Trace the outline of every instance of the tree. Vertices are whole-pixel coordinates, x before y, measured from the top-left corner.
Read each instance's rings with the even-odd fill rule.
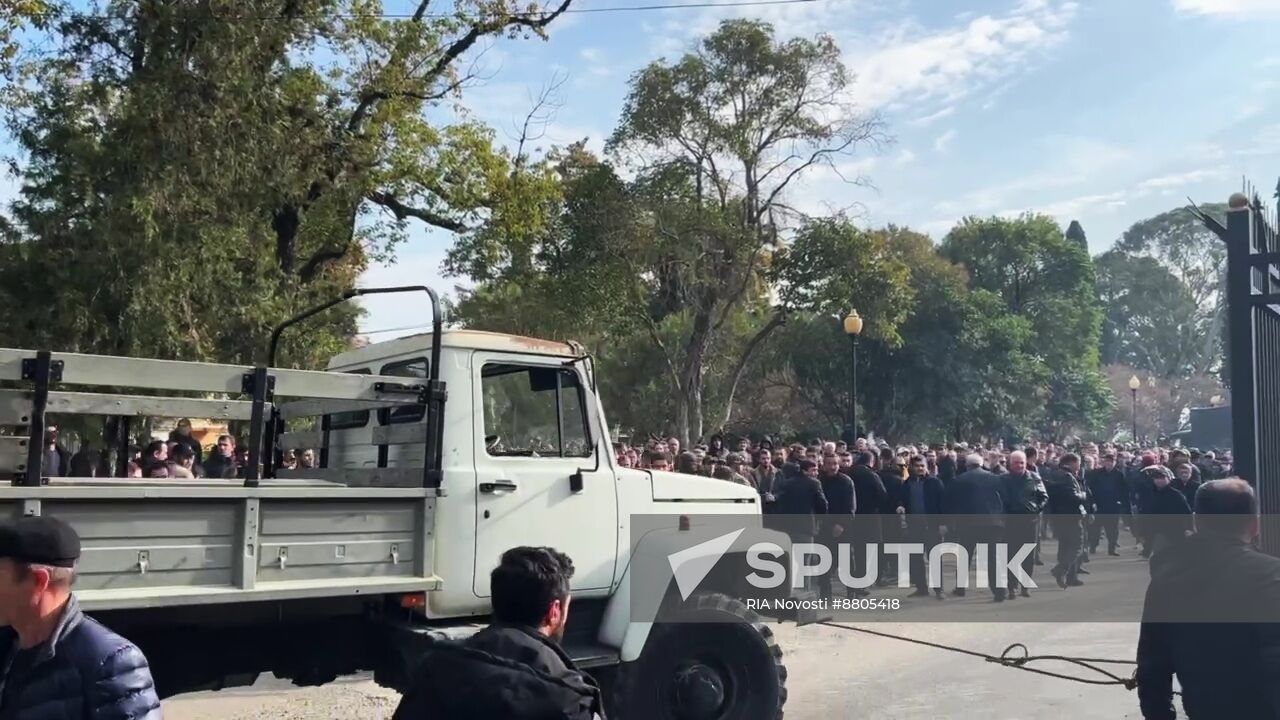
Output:
[[[481,233],[463,239],[450,253],[448,269],[489,285],[476,293],[498,292],[496,285],[543,288],[564,309],[623,331],[643,331],[660,356],[662,373],[673,392],[678,433],[687,440],[702,437],[709,412],[707,383],[728,351],[738,354],[726,362],[728,375],[716,384],[728,391],[717,399],[729,419],[734,393],[754,357],[792,309],[771,303],[770,293],[795,216],[786,204],[788,188],[808,172],[883,140],[879,120],[860,115],[844,100],[850,79],[831,38],[775,40],[771,25],[739,19],[725,22],[693,51],[673,63],[655,62],[633,75],[621,119],[608,145],[616,162],[629,162],[630,182],[610,164],[585,157],[580,148],[554,169],[566,182],[563,202],[551,203],[547,231],[527,234]],[[751,337],[739,338],[738,329],[750,327]]]
[[[29,29],[39,31],[44,29],[51,9],[49,4],[43,0],[0,0],[0,77],[11,71],[13,62],[22,48],[22,43],[14,37]]]
[[[1002,299],[1008,311],[1029,321],[1036,351],[1048,369],[1050,393],[1040,428],[1046,433],[1061,436],[1077,428],[1088,429],[1103,423],[1107,410],[1105,389],[1098,371],[1098,342],[1101,320],[1092,264],[1086,249],[1076,240],[1068,239],[1051,217],[1028,214],[1016,219],[994,218],[984,219],[966,218],[947,235],[939,249],[944,256],[966,267],[972,287],[988,290]]]
[[[267,329],[280,318],[350,286],[369,258],[387,257],[411,220],[456,232],[471,232],[481,222],[526,226],[538,222],[549,190],[546,176],[493,147],[491,131],[469,122],[443,126],[428,120],[428,110],[450,102],[476,75],[464,59],[484,36],[537,35],[567,8],[567,0],[547,12],[506,1],[459,3],[448,17],[431,13],[422,1],[405,20],[382,17],[379,6],[363,0],[140,2],[118,0],[65,9],[48,21],[55,50],[14,63],[3,99],[10,130],[19,141],[21,188],[6,235],[22,265],[7,265],[4,285],[26,311],[12,332],[16,339],[98,351],[240,361],[258,358]],[[313,334],[286,347],[291,360],[312,365],[344,342],[355,328],[351,309],[318,320]]]
[[[1206,370],[1214,360],[1203,356],[1206,348],[1199,340],[1212,326],[1212,315],[1196,304],[1195,296],[1185,283],[1153,257],[1129,255],[1119,250],[1111,250],[1097,258],[1098,289],[1104,312],[1101,357],[1104,364],[1119,363],[1167,378],[1188,376]]]
[[[1225,272],[1226,250],[1222,242],[1185,208],[1177,208],[1136,223],[1127,230],[1116,244],[1113,250],[1131,255],[1152,258],[1178,279],[1190,294],[1191,301],[1206,321],[1196,323],[1197,332],[1187,340],[1198,345],[1193,355],[1196,372],[1203,373],[1218,369],[1222,364],[1222,330],[1225,324]],[[1209,204],[1199,209],[1225,223],[1226,204]]]
[[[1088,250],[1088,243],[1086,234],[1081,224],[1076,220],[1072,220],[1065,234],[1065,238],[1087,252]]]
[[[1035,357],[1030,322],[1007,311],[1001,298],[986,290],[969,290],[964,269],[939,256],[928,236],[893,226],[866,233],[879,263],[906,272],[902,284],[911,290],[893,292],[878,302],[858,307],[870,322],[881,312],[895,313],[893,334],[864,332],[859,351],[859,399],[861,423],[881,436],[941,437],[1025,437],[1045,400],[1039,389],[1048,379],[1043,364]],[[796,312],[760,363],[762,376],[752,376],[746,386],[784,389],[789,401],[812,412],[799,418],[810,431],[826,434],[840,430],[847,412],[850,349],[837,317]],[[745,413],[768,420],[784,413],[771,404],[771,414],[747,407]],[[866,283],[866,272],[851,277],[854,284]],[[803,261],[801,267],[821,267],[820,263]],[[811,286],[823,291],[819,276]]]
[[[676,63],[656,62],[633,75],[619,125],[609,143],[614,153],[631,158],[642,157],[640,165],[654,177],[677,171],[693,182],[691,202],[653,215],[656,231],[687,250],[674,258],[682,271],[672,284],[673,294],[693,317],[689,334],[677,347],[667,348],[650,325],[653,338],[666,353],[671,379],[682,397],[677,412],[679,432],[686,440],[703,433],[703,385],[707,353],[725,322],[760,283],[786,217],[794,215],[785,194],[794,181],[817,167],[834,167],[835,160],[883,140],[879,120],[859,114],[845,99],[850,77],[830,36],[776,42],[771,24],[730,19]],[[751,351],[785,320],[781,314],[759,329],[759,338],[748,344],[740,367],[745,367]],[[736,387],[741,371],[729,383]]]

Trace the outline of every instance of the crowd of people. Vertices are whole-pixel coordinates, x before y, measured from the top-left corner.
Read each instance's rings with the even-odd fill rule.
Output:
[[[125,468],[126,476],[132,478],[170,478],[181,479],[212,478],[229,479],[244,477],[244,469],[250,460],[246,442],[228,434],[219,435],[213,446],[207,450],[192,434],[192,423],[184,417],[169,435],[167,440],[151,440],[143,444],[131,445]],[[86,441],[73,455],[62,445],[57,427],[51,426],[46,429],[43,474],[48,477],[76,477],[80,478],[109,477],[114,474],[107,455]],[[283,452],[280,468],[289,469],[317,468],[316,454],[311,448],[298,451],[290,449]]]
[[[856,576],[864,576],[863,554],[855,549],[859,544],[912,542],[929,548],[944,541],[959,543],[971,555],[980,544],[989,552],[985,581],[996,602],[1030,595],[1011,572],[1002,588],[991,575],[996,544],[1003,541],[1013,546],[1036,543],[1036,553],[1022,564],[1027,577],[1041,563],[1039,541],[1051,534],[1058,542],[1051,573],[1061,588],[1083,585],[1090,555],[1098,553],[1104,542],[1107,553],[1118,554],[1122,524],[1137,538],[1143,558],[1189,535],[1196,490],[1205,482],[1231,475],[1230,454],[1190,449],[1084,442],[1073,446],[1036,442],[1014,449],[957,444],[891,446],[882,440],[829,441],[783,444],[743,437],[728,441],[720,435],[685,450],[677,438],[653,438],[642,448],[619,443],[615,448],[619,465],[704,476],[755,488],[764,512],[776,518],[772,526],[787,533],[794,542],[853,543]],[[922,556],[907,569],[917,597],[930,595]],[[891,584],[897,575],[894,555],[883,555],[877,573],[881,585]],[[831,579],[823,578],[819,590],[831,593]],[[966,588],[958,585],[951,593],[963,597]],[[868,589],[850,590],[850,594],[866,596]],[[933,594],[942,599],[943,589],[932,588]]]
[[[1071,448],[1040,442],[1009,450],[966,445],[894,447],[869,440],[782,445],[719,438],[683,451],[678,439],[654,440],[642,448],[617,446],[617,460],[625,466],[684,472],[752,487],[768,519],[798,542],[958,542],[972,554],[978,544],[1037,544],[1046,532],[1054,534],[1058,548],[1051,573],[1062,588],[1081,585],[1088,556],[1101,550],[1118,554],[1121,524],[1127,524],[1152,562],[1134,678],[1144,719],[1175,718],[1173,677],[1179,680],[1184,708],[1190,717],[1280,717],[1273,689],[1280,674],[1280,638],[1271,619],[1280,600],[1280,561],[1254,549],[1259,524],[1257,496],[1248,483],[1231,477],[1230,456],[1193,450],[1083,443]],[[0,667],[0,717],[66,719],[92,716],[139,720],[159,720],[162,711],[147,660],[136,645],[81,613],[72,587],[82,546],[74,528],[55,517],[34,515],[0,523],[0,650],[8,658]],[[557,717],[604,720],[604,695],[560,646],[569,615],[573,560],[552,548],[517,547],[507,551],[491,574],[493,623],[458,645],[442,645],[422,663],[393,717],[410,720],[441,712],[450,717],[498,718]],[[235,477],[245,460],[234,439],[224,434],[206,456],[182,424],[168,442],[152,441],[129,464],[142,477]],[[50,427],[44,462],[49,475],[93,476],[84,453],[68,454]],[[1215,608],[1264,610],[1258,622],[1190,622],[1186,619]],[[988,559],[986,583],[996,601],[1030,596],[1010,572],[1005,587],[996,587]],[[923,561],[917,554],[908,569],[917,596],[944,595],[925,583]],[[873,561],[887,564],[886,580],[898,575],[888,555]],[[1040,559],[1029,555],[1021,568],[1029,576]],[[315,458],[305,451],[293,460],[304,466]],[[819,589],[833,591],[829,579]]]

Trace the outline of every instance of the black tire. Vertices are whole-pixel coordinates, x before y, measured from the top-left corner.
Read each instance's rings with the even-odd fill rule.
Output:
[[[717,593],[697,594],[683,606],[681,621],[654,626],[639,660],[619,666],[608,710],[611,720],[781,720],[787,693],[785,684],[787,672],[771,629],[739,600]]]

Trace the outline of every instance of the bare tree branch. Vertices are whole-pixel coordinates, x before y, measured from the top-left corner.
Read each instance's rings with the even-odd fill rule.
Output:
[[[559,92],[569,77],[566,72],[556,71],[548,83],[544,84],[537,98],[523,120],[518,132],[517,145],[512,170],[513,178],[522,167],[526,158],[525,147],[528,142],[535,142],[545,136],[546,128],[554,118],[556,113],[563,104]]]
[[[380,191],[375,191],[367,194],[366,199],[385,208],[394,214],[398,220],[404,220],[411,217],[433,226],[459,233],[466,231],[468,227],[463,223],[430,210],[409,206],[403,203],[392,193]]]
[[[726,426],[730,421],[732,414],[735,395],[741,380],[752,358],[767,337],[786,322],[786,316],[781,312],[776,312],[770,319],[748,342],[732,373],[726,400],[724,417],[721,426]]]

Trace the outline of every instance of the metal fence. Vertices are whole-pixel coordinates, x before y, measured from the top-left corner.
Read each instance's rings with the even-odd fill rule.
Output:
[[[1233,457],[1236,474],[1251,481],[1258,491],[1264,516],[1280,514],[1280,237],[1277,233],[1280,220],[1249,187],[1246,192],[1231,196],[1225,228],[1206,217],[1206,224],[1220,236],[1227,246],[1228,355],[1232,403]],[[1275,554],[1280,554],[1280,528],[1263,527],[1262,547]]]

